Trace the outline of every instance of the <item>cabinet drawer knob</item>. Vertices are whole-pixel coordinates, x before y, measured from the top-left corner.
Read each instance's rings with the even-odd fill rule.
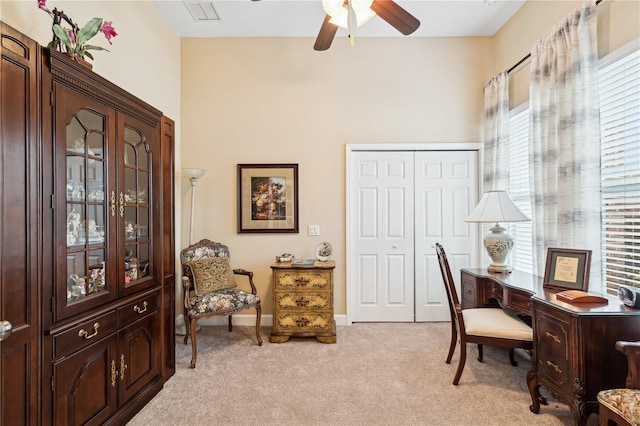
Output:
[[[553,368],[559,375],[560,373],[561,375],[562,371],[558,365],[550,361],[546,361],[547,366],[549,366]]]
[[[141,308],[137,305],[134,306],[133,310],[139,314],[146,312],[148,304],[147,300],[146,302],[145,300],[143,303],[143,308]]]
[[[89,334],[89,332],[88,332],[83,329],[82,329],[78,332],[78,336],[83,338],[87,340],[92,338],[96,336],[98,333],[99,324],[97,321],[93,326],[93,333]]]
[[[546,333],[545,333],[547,337],[549,337],[554,340],[555,343],[561,343],[561,339],[557,336],[547,331]]]

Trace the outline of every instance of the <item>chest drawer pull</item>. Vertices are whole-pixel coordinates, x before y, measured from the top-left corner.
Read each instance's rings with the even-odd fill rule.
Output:
[[[148,304],[147,300],[146,302],[145,300],[143,303],[143,308],[141,308],[137,305],[134,306],[133,310],[139,314],[146,312]]]
[[[561,343],[561,339],[557,336],[547,331],[546,333],[545,333],[547,337],[549,337],[554,340],[555,343]]]
[[[83,329],[82,329],[78,332],[78,336],[83,338],[87,340],[92,338],[96,336],[98,333],[99,324],[97,321],[93,326],[93,333],[89,334],[89,332],[88,332]]]
[[[311,300],[305,299],[302,295],[295,300],[296,306],[301,307],[306,307],[309,305],[310,301]]]
[[[305,287],[309,285],[309,279],[306,279],[300,278],[295,280],[295,283],[297,287]]]
[[[550,361],[546,361],[547,365],[548,366],[552,367],[558,374],[561,374],[562,373],[562,369],[556,364]]]

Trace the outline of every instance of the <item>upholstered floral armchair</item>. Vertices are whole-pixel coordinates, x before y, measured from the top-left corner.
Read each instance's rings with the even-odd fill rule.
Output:
[[[625,388],[604,390],[598,393],[597,397],[599,404],[599,421],[600,425],[636,425],[640,424],[640,342],[634,342],[618,341],[614,347],[627,356],[628,366]]]
[[[229,251],[228,247],[219,243],[204,239],[182,250],[181,259],[183,274],[182,280],[184,292],[184,315],[186,326],[184,344],[187,344],[190,335],[192,342],[192,358],[190,368],[196,368],[197,349],[196,326],[199,319],[215,316],[228,316],[228,329],[232,332],[232,314],[251,308],[256,308],[256,334],[258,345],[262,346],[262,339],[260,335],[261,305],[253,279],[253,273],[242,269],[231,269]],[[247,278],[251,291],[247,292],[237,288],[235,276],[243,276]]]

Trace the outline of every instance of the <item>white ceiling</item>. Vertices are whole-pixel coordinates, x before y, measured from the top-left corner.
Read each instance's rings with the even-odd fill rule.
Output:
[[[157,7],[180,37],[316,37],[323,21],[325,14],[320,0],[263,0],[259,1],[239,0],[153,0]],[[422,25],[409,37],[444,37],[493,36],[527,0],[397,0],[396,2],[419,20]],[[402,35],[379,17],[375,17],[370,21],[356,30],[355,35],[366,37],[393,37]],[[220,17],[220,21],[196,21],[185,5],[188,2],[213,3],[215,9]],[[339,29],[337,36],[346,34],[346,30]]]

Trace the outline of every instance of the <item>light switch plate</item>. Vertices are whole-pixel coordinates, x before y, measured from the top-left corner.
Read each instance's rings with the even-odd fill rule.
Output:
[[[308,235],[311,236],[319,236],[320,234],[320,226],[318,225],[309,225],[308,231]]]

